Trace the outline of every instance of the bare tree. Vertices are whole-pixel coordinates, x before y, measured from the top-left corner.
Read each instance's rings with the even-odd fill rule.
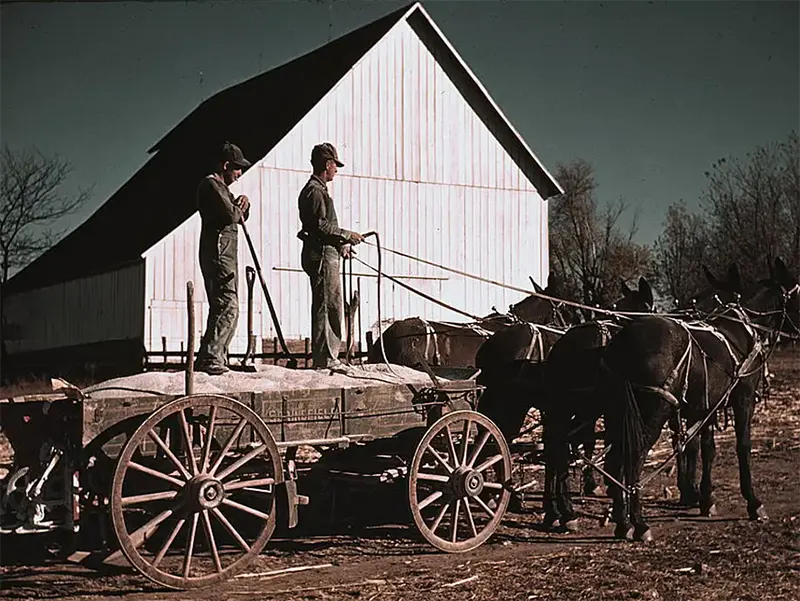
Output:
[[[682,200],[669,206],[663,232],[654,245],[654,258],[657,286],[660,291],[682,304],[686,303],[692,295],[703,288],[706,284],[701,265],[708,260],[709,245],[707,225],[701,216],[689,212],[685,202]]]
[[[566,295],[589,305],[603,305],[613,301],[617,297],[620,279],[628,280],[650,271],[650,252],[648,248],[633,242],[637,224],[637,215],[628,230],[624,232],[619,223],[628,206],[621,200],[600,208],[595,195],[597,187],[592,166],[584,160],[578,159],[569,164],[557,166],[556,177],[565,190],[565,194],[551,202],[549,219],[550,225],[550,252],[553,269],[563,277]]]
[[[2,168],[0,175],[0,283],[5,284],[11,271],[24,266],[51,246],[60,233],[50,229],[58,220],[76,212],[84,205],[90,194],[90,190],[83,190],[74,195],[66,195],[60,191],[71,171],[69,163],[57,157],[48,157],[37,151],[12,152],[7,146],[0,153]]]
[[[711,170],[707,172],[708,186],[702,198],[711,228],[712,243],[709,247],[715,249],[714,268],[721,269],[733,261],[738,264],[744,280],[751,282],[763,275],[765,258],[781,256],[794,273],[800,266],[800,145],[797,132],[792,132],[786,141],[758,148],[743,160],[735,158],[721,159],[713,164]]]

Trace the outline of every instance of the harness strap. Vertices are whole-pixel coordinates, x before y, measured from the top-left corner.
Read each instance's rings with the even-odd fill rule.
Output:
[[[426,343],[424,356],[427,360],[432,340],[434,349],[434,364],[437,365],[441,364],[441,357],[439,352],[437,335],[435,330],[427,320],[419,318],[425,327],[426,333],[425,339]]]
[[[542,336],[535,324],[527,323],[531,334],[531,339],[525,356],[525,360],[531,360],[534,348],[538,341],[539,353],[539,360],[544,360]]]

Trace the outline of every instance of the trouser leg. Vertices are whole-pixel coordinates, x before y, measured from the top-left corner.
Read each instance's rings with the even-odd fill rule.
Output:
[[[307,272],[309,276],[312,290],[312,353],[314,367],[327,367],[338,358],[342,336],[342,301],[341,284],[339,278],[339,258],[334,249],[333,253],[327,251],[316,266],[308,265]]]

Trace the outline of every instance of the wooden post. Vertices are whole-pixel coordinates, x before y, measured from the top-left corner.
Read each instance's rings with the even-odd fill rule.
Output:
[[[368,356],[371,352],[374,344],[373,338],[373,334],[371,330],[367,330],[366,335],[365,333],[366,341],[366,349]]]
[[[309,366],[309,357],[311,352],[310,347],[310,338],[306,337],[304,340],[304,347],[305,363],[305,367],[308,368]]]
[[[194,341],[195,331],[195,321],[193,297],[193,281],[188,281],[187,286],[188,331],[187,350],[185,378],[185,393],[187,396],[193,394],[194,351],[195,345]]]
[[[277,337],[274,337],[273,340],[273,365],[278,365],[278,360],[277,356],[278,350],[278,341]]]
[[[167,340],[165,336],[162,336],[161,339],[162,345],[163,363],[166,365],[168,361],[167,348]]]

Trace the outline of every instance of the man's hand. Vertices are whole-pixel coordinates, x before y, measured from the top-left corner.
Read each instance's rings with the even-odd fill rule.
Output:
[[[363,237],[360,233],[356,232],[350,232],[349,235],[348,239],[349,243],[355,245],[363,241]]]
[[[339,250],[341,257],[346,259],[351,257],[355,255],[355,252],[350,244],[346,244],[341,246]]]
[[[241,195],[235,199],[235,202],[244,215],[249,210],[250,204],[248,197],[245,195]]]

